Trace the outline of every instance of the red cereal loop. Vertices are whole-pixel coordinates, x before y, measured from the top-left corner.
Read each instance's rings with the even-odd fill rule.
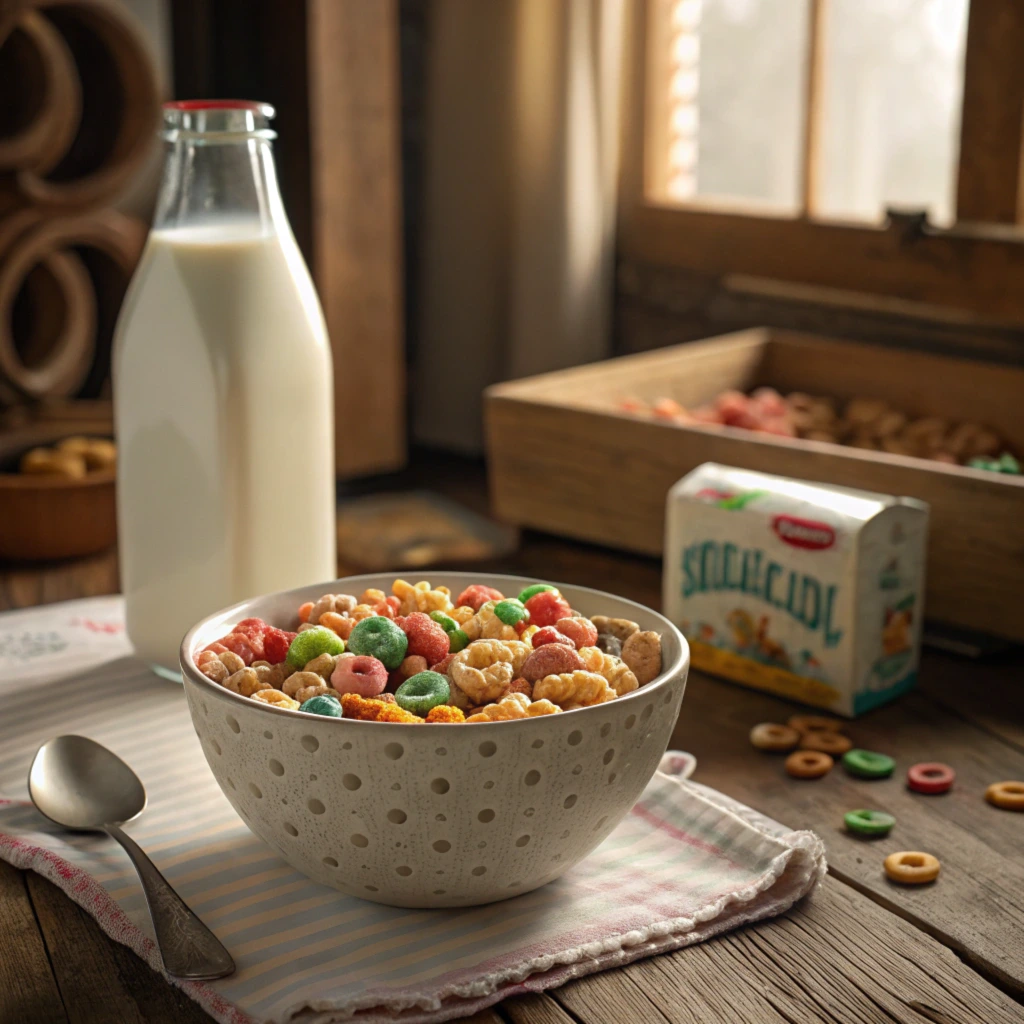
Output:
[[[555,626],[547,626],[537,631],[532,637],[532,645],[535,649],[550,644],[560,644],[571,647],[575,647],[574,641],[559,631]]]
[[[420,656],[426,659],[427,665],[438,663],[449,653],[450,643],[449,637],[441,625],[422,612],[415,612],[397,621],[408,637],[407,656]]]
[[[557,621],[555,628],[570,640],[578,648],[596,646],[598,634],[596,627],[588,618],[564,618]]]
[[[271,628],[263,635],[264,659],[273,664],[278,664],[284,661],[290,646],[297,634],[276,628]]]
[[[390,596],[385,599],[385,602],[392,608],[393,616],[396,615],[401,605],[401,600],[396,596]]]
[[[255,660],[264,659],[264,645],[262,637],[251,637],[241,633],[233,632],[222,638],[219,642],[228,650],[239,656],[248,667]]]
[[[455,602],[456,607],[471,606],[475,612],[479,611],[480,607],[489,601],[500,601],[504,599],[504,595],[496,589],[479,584],[474,584],[464,589]]]
[[[908,769],[907,778],[907,786],[913,791],[925,794],[935,795],[947,792],[952,786],[955,780],[955,773],[952,768],[943,763],[933,762],[915,764]]]
[[[571,612],[571,607],[557,591],[552,590],[539,592],[524,603],[530,614],[530,623],[539,627],[552,626],[560,619],[568,617]]]
[[[259,618],[247,618],[242,620],[234,627],[233,632],[242,633],[246,635],[262,635],[274,627]]]
[[[396,610],[388,601],[384,601],[372,606],[373,614],[385,617],[389,619],[394,619]]]
[[[585,669],[584,661],[574,648],[559,644],[548,644],[534,650],[527,658],[521,669],[521,677],[532,683],[551,675],[556,675]]]

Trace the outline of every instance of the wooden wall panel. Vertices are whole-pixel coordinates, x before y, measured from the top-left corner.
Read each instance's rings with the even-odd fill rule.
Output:
[[[400,126],[397,0],[308,0],[309,98],[313,225],[313,267],[333,346],[335,367],[337,468],[342,476],[400,468],[405,459],[405,363],[402,316]]]

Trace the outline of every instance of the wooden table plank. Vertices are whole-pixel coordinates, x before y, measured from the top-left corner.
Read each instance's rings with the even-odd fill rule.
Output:
[[[26,875],[0,860],[0,1022],[33,1022],[37,1024],[67,1024],[68,1018],[50,964],[26,885]]]
[[[783,917],[756,924],[670,954],[639,961],[621,970],[592,975],[549,993],[577,1019],[592,1024],[615,1024],[635,1020],[665,1021],[669,1024],[870,1024],[1021,1024],[1024,1013],[1017,1002],[981,977],[944,946],[831,877],[812,895]]]
[[[27,873],[25,877],[67,1013],[70,1024],[193,1024],[210,1024],[212,1019],[184,993],[150,968],[131,949],[106,938],[95,920],[47,880],[33,873]],[[6,956],[10,944],[4,940],[2,961]],[[35,1016],[25,1016],[14,1020],[35,1021]]]
[[[970,958],[985,974],[1024,993],[1024,901],[1016,895],[1024,892],[1024,816],[997,810],[983,801],[984,788],[994,780],[1024,777],[1024,755],[922,695],[912,694],[851,724],[848,731],[858,746],[895,755],[899,767],[890,780],[854,780],[838,767],[822,780],[792,780],[783,770],[782,759],[753,749],[746,735],[759,721],[784,721],[794,708],[788,702],[693,673],[671,744],[695,753],[698,763],[695,779],[725,792],[795,828],[811,828],[825,840],[831,870]],[[887,853],[907,849],[933,852],[944,864],[943,874],[934,886],[904,887],[888,882],[881,864]],[[944,796],[922,796],[905,789],[905,771],[915,761],[948,761],[959,773],[954,789]],[[857,807],[884,809],[896,815],[897,824],[890,836],[866,841],[843,831],[842,814]]]

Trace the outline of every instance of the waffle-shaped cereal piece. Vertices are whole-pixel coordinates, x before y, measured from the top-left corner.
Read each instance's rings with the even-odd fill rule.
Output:
[[[448,673],[456,685],[469,699],[472,705],[483,705],[499,699],[507,692],[510,682],[519,675],[523,664],[532,652],[532,648],[529,644],[518,641],[480,640],[471,644],[451,660]]]
[[[562,710],[547,700],[531,701],[524,693],[510,693],[498,702],[488,704],[475,713],[466,718],[466,723],[520,719],[556,713]]]
[[[472,607],[467,605],[463,605],[454,608],[450,611],[446,613],[462,627],[468,621],[473,618],[476,613]]]
[[[598,647],[582,647],[578,652],[584,663],[586,670],[602,675],[614,690],[617,696],[621,696],[638,688],[639,684],[636,676],[625,662],[618,658],[603,652]]]
[[[449,588],[443,586],[433,589],[429,582],[421,581],[414,585],[400,579],[395,581],[392,587],[393,594],[400,599],[398,614],[404,616],[418,611],[428,614],[433,611],[440,611],[449,615],[454,608]]]
[[[264,689],[252,694],[251,699],[277,707],[292,710],[296,710],[301,706],[299,702],[281,691],[272,689]]]
[[[321,617],[325,614],[331,612],[343,615],[349,614],[358,602],[354,596],[346,594],[325,594],[313,603],[306,621],[315,625],[320,623]]]
[[[463,624],[462,628],[472,642],[479,639],[490,640],[517,640],[519,635],[513,627],[504,623],[494,612],[496,602],[490,601],[485,603],[473,617]]]
[[[616,693],[600,673],[578,670],[574,672],[548,676],[534,683],[533,693],[535,701],[548,700],[566,710],[603,703],[615,699]]]
[[[249,697],[261,690],[273,688],[269,683],[261,680],[257,672],[250,667],[245,667],[225,678],[222,685],[228,689],[243,696]]]
[[[305,686],[296,691],[293,698],[298,701],[300,705],[313,697],[320,696],[328,696],[340,700],[341,694],[321,681],[320,685],[313,685]]]
[[[345,615],[335,612],[326,612],[321,617],[319,624],[330,629],[338,635],[343,640],[347,641],[352,630],[356,624],[357,620],[349,615]]]
[[[314,672],[304,670],[295,672],[282,683],[281,688],[284,693],[291,697],[297,697],[298,692],[305,688],[321,686],[326,685],[323,677]]]

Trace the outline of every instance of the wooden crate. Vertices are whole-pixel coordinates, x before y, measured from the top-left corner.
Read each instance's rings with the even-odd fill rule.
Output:
[[[845,399],[860,395],[881,398],[911,415],[936,415],[985,423],[998,431],[1019,452],[1024,450],[1024,370],[770,329],[757,329],[494,386],[485,393],[485,414],[493,511],[508,522],[651,555],[662,553],[665,500],[670,485],[699,464],[709,461],[809,480],[919,498],[931,505],[926,615],[936,620],[1024,641],[1024,479],[872,451],[712,427],[681,427],[616,411],[618,401],[630,395],[649,400],[668,395],[688,407],[706,403],[727,387],[746,391],[760,384]]]

